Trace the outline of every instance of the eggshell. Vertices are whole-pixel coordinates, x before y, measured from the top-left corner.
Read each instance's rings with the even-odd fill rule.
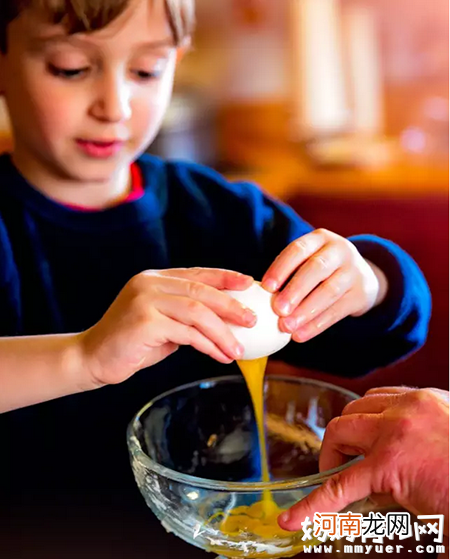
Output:
[[[252,329],[230,324],[230,328],[237,340],[243,345],[245,350],[243,360],[252,360],[271,355],[280,350],[288,344],[291,338],[291,334],[283,332],[278,327],[279,316],[272,310],[271,301],[274,295],[262,288],[260,282],[254,282],[249,288],[243,291],[236,291],[226,290],[225,292],[242,303],[253,311],[257,317],[257,323]]]

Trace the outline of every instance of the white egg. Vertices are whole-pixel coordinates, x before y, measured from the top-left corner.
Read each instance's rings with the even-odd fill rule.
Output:
[[[254,282],[249,288],[243,291],[236,291],[226,290],[227,293],[252,310],[257,315],[257,322],[254,327],[248,328],[230,324],[230,328],[235,337],[243,346],[245,350],[243,360],[251,360],[263,357],[268,356],[280,350],[288,344],[291,338],[291,334],[283,332],[278,327],[279,316],[272,310],[271,300],[274,295],[262,288],[260,282]]]

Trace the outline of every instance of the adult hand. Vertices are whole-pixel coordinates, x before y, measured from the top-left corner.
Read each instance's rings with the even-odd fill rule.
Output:
[[[364,459],[335,475],[324,484],[288,511],[280,515],[279,522],[281,527],[287,530],[300,530],[302,521],[308,516],[312,520],[315,512],[338,512],[354,502],[369,497],[387,496],[413,514],[445,514],[444,532],[448,536],[449,490],[449,393],[438,389],[416,389],[401,387],[388,387],[369,390],[364,397],[348,404],[340,417],[333,419],[326,429],[320,457],[320,470],[324,471],[342,465],[351,456],[364,455]]]

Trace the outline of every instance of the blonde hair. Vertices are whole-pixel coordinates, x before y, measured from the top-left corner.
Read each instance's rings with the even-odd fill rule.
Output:
[[[14,19],[19,16],[22,11],[28,8],[37,8],[48,16],[50,22],[56,24],[62,24],[66,27],[69,34],[80,32],[92,32],[104,28],[122,13],[133,0],[0,0],[0,50],[5,53],[7,49],[6,33],[9,23]],[[171,27],[175,43],[178,47],[191,35],[195,22],[194,6],[195,0],[163,0],[169,23]],[[151,3],[156,0],[147,0]]]

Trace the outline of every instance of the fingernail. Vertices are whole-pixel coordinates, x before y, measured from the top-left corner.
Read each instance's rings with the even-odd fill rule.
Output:
[[[237,344],[234,348],[233,352],[236,358],[241,358],[244,354],[244,348],[241,344]]]
[[[278,286],[277,282],[275,280],[271,279],[266,279],[268,280],[263,280],[262,284],[263,288],[271,292],[275,292],[277,290]]]
[[[291,305],[289,301],[280,301],[282,302],[277,302],[276,305],[280,313],[284,316],[291,314]]]
[[[297,325],[298,323],[296,318],[287,316],[289,317],[284,319],[284,323],[288,330],[288,331],[292,333],[293,332],[297,329]]]
[[[288,511],[286,511],[279,516],[280,520],[284,523],[289,522],[290,518],[290,512]]]
[[[243,314],[243,319],[246,324],[251,325],[255,324],[257,320],[257,317],[255,313],[250,309],[245,309],[244,316]]]

